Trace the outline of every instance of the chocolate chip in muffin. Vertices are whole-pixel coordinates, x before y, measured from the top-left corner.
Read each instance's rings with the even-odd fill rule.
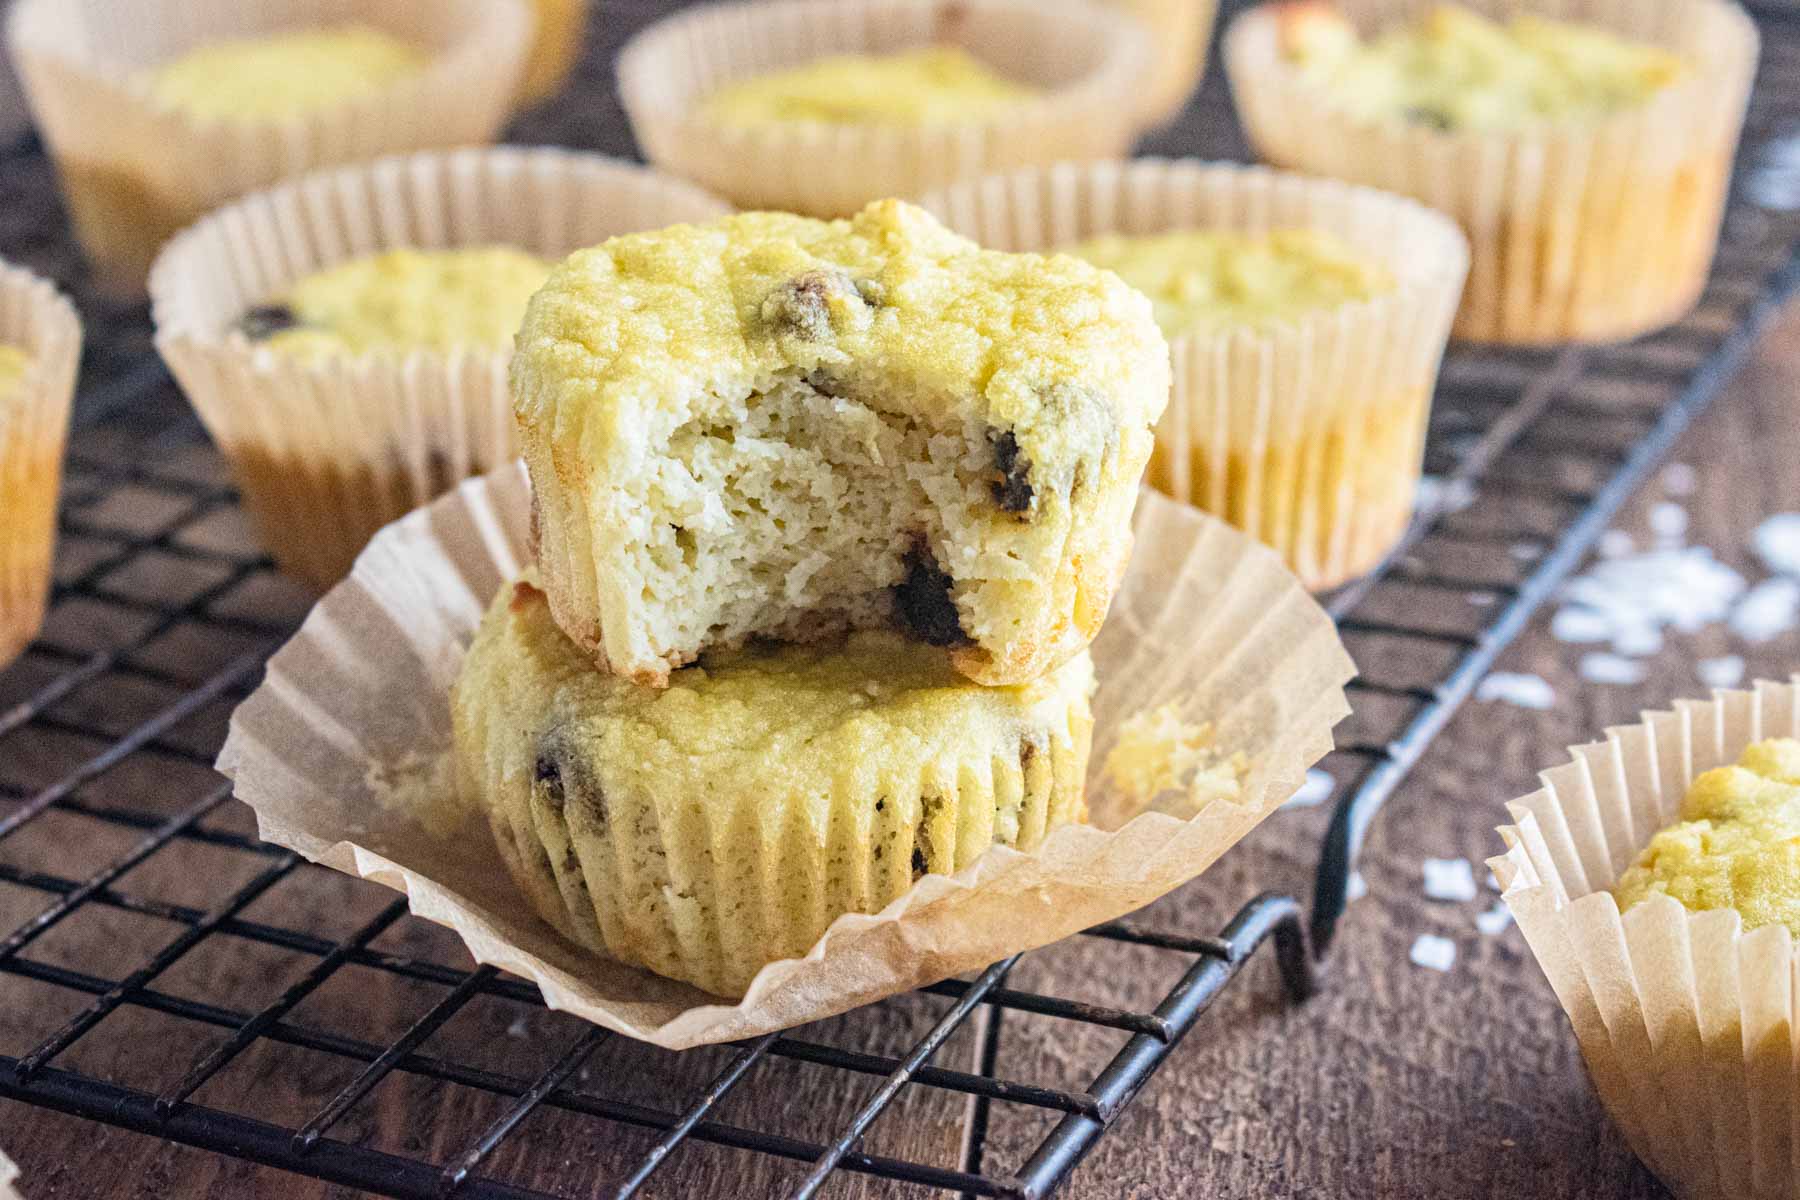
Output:
[[[906,557],[907,576],[896,589],[896,607],[901,621],[908,632],[933,646],[948,647],[968,644],[970,640],[961,626],[959,615],[951,596],[953,581],[950,576],[940,570],[922,545],[916,545]]]
[[[912,853],[911,866],[912,878],[916,881],[927,873],[928,861],[925,853],[922,847],[915,845]]]
[[[1029,481],[1030,463],[1023,458],[1014,432],[1005,431],[995,435],[990,435],[996,467],[1002,477],[991,486],[996,504],[1005,511],[1015,514],[1029,514],[1035,502],[1035,490]]]
[[[580,756],[566,727],[558,726],[549,730],[540,738],[533,766],[533,791],[559,816],[571,800],[594,817],[595,823],[603,828],[607,820],[604,796],[597,780]]]
[[[263,341],[283,332],[299,327],[302,323],[296,313],[285,304],[269,304],[255,306],[247,310],[239,319],[236,327],[251,341]]]
[[[824,341],[832,338],[831,297],[834,292],[841,294],[849,290],[845,277],[835,272],[816,270],[803,273],[777,288],[763,303],[762,316],[780,331],[811,341]]]

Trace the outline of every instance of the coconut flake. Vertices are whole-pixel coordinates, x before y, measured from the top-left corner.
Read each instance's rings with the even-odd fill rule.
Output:
[[[1335,778],[1326,771],[1316,768],[1312,768],[1307,771],[1305,781],[1292,797],[1283,804],[1282,808],[1306,808],[1315,807],[1331,796],[1336,786]]]
[[[1558,610],[1552,618],[1551,631],[1553,637],[1566,643],[1585,644],[1611,641],[1614,633],[1614,624],[1607,614],[1593,609],[1574,607],[1565,607]]]
[[[1579,671],[1584,680],[1592,683],[1629,686],[1641,683],[1645,677],[1645,669],[1642,663],[1615,654],[1602,652],[1592,652],[1583,656],[1579,665]]]
[[[1436,901],[1465,902],[1473,900],[1478,895],[1472,864],[1465,858],[1446,859],[1426,858],[1423,862],[1423,882],[1425,896]]]
[[[1425,475],[1420,480],[1416,495],[1416,505],[1419,510],[1428,512],[1454,513],[1463,511],[1472,505],[1476,498],[1476,491],[1468,479],[1447,479],[1441,476]]]
[[[1756,552],[1771,572],[1787,575],[1800,575],[1800,513],[1781,513],[1767,518],[1754,530],[1753,543]]]
[[[1353,901],[1363,898],[1368,892],[1366,881],[1359,871],[1352,871],[1348,879],[1347,894],[1348,900]]]
[[[1554,706],[1556,697],[1551,685],[1541,677],[1534,674],[1495,672],[1483,678],[1476,689],[1475,698],[1479,701],[1508,703],[1518,707],[1546,711]]]
[[[1417,966],[1441,972],[1449,972],[1454,965],[1457,953],[1456,944],[1449,939],[1438,935],[1426,934],[1416,938],[1409,952],[1410,961]]]
[[[1679,462],[1669,463],[1662,473],[1662,485],[1666,494],[1679,498],[1691,496],[1697,488],[1697,473],[1691,465]]]
[[[1702,660],[1697,665],[1697,675],[1700,681],[1709,688],[1731,688],[1737,686],[1744,678],[1746,663],[1741,655],[1728,655]]]
[[[1503,932],[1511,923],[1511,914],[1504,904],[1496,904],[1488,911],[1475,915],[1475,924],[1479,932],[1486,936],[1496,936]]]
[[[1783,577],[1776,577],[1761,582],[1748,593],[1730,615],[1730,628],[1735,635],[1751,643],[1762,643],[1793,630],[1800,619],[1800,581]]]
[[[1689,520],[1687,511],[1678,504],[1665,501],[1653,505],[1649,511],[1648,522],[1652,532],[1660,543],[1668,543],[1679,546],[1687,531]]]

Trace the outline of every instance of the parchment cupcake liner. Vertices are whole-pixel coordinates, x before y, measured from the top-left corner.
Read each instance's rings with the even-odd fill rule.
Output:
[[[0,344],[16,347],[31,356],[26,372],[16,389],[0,393],[0,667],[4,667],[34,638],[42,622],[50,580],[62,460],[80,352],[81,327],[74,309],[48,282],[0,259]]]
[[[1736,911],[1691,912],[1669,896],[1655,896],[1622,914],[1608,889],[1659,829],[1678,820],[1687,787],[1701,772],[1735,762],[1748,744],[1764,738],[1800,736],[1800,687],[1759,681],[1752,691],[1719,691],[1711,701],[1678,701],[1673,711],[1646,713],[1642,724],[1608,730],[1607,741],[1571,749],[1572,762],[1542,773],[1543,789],[1507,806],[1516,823],[1499,829],[1508,851],[1490,860],[1505,900],[1567,1013],[1601,1100],[1645,1164],[1685,1200],[1792,1200],[1800,1195],[1800,967],[1789,930],[1778,925],[1745,932]]]
[[[781,209],[819,217],[847,216],[872,199],[910,195],[986,171],[1059,160],[1117,157],[1129,150],[1141,121],[1141,88],[1151,65],[1151,38],[1141,22],[1079,0],[1047,5],[1037,0],[770,0],[703,7],[666,18],[637,35],[619,56],[619,89],[639,145],[653,163],[698,182],[744,208]],[[937,42],[962,46],[1007,76],[1047,90],[991,118],[938,126],[842,126],[795,122],[738,129],[715,121],[699,110],[705,97],[727,83],[795,66],[830,54],[891,52]]]
[[[1218,5],[1216,0],[1103,0],[1107,4],[1144,22],[1152,34],[1154,60],[1142,94],[1142,115],[1147,125],[1154,126],[1168,122],[1184,107],[1202,81]]]
[[[1187,228],[1258,232],[1294,228],[1324,229],[1388,269],[1399,282],[1395,292],[1270,329],[1190,333],[1170,338],[1174,388],[1146,479],[1165,493],[1212,512],[1277,549],[1309,588],[1331,587],[1367,571],[1393,545],[1411,518],[1435,378],[1468,263],[1467,243],[1452,222],[1412,201],[1348,184],[1269,170],[1187,160],[1138,159],[1127,163],[1066,164],[967,181],[924,197],[920,202],[954,229],[994,249],[1045,252],[1105,234],[1146,235]]]
[[[159,257],[149,281],[158,349],[229,461],[261,539],[285,569],[323,590],[342,576],[370,536],[383,525],[467,477],[509,461],[518,452],[506,377],[510,346],[303,359],[251,342],[235,326],[242,314],[308,274],[345,261],[400,247],[439,248],[505,243],[554,259],[617,234],[722,215],[728,207],[699,189],[644,168],[589,153],[501,147],[424,152],[316,173],[233,203],[177,236]]]
[[[1345,110],[1322,88],[1306,79],[1280,50],[1275,5],[1263,5],[1236,18],[1225,35],[1225,60],[1240,114],[1256,153],[1273,163],[1409,194],[1459,221],[1472,243],[1471,270],[1454,332],[1458,338],[1520,344],[1618,340],[1672,323],[1693,306],[1705,283],[1716,244],[1729,178],[1757,58],[1758,36],[1751,19],[1729,0],[1560,0],[1540,5],[1546,13],[1666,47],[1693,64],[1693,76],[1663,89],[1638,107],[1586,124],[1570,122],[1514,133],[1440,132],[1421,125],[1359,119]],[[1354,0],[1339,7],[1364,32],[1406,20],[1420,8],[1416,0]],[[1472,9],[1503,19],[1519,7],[1510,0],[1471,0]]]
[[[17,0],[6,30],[41,132],[54,158],[75,228],[102,284],[120,293],[140,292],[157,249],[176,231],[227,200],[310,169],[404,151],[490,142],[512,107],[534,21],[522,0],[132,0]],[[203,119],[157,100],[146,77],[149,69],[208,41],[294,28],[362,23],[432,50],[425,69],[374,94],[276,122]]]
[[[514,576],[528,552],[529,492],[524,472],[516,466],[470,482],[378,535],[346,581],[324,598],[293,640],[271,660],[263,685],[236,712],[219,765],[258,814],[260,835],[318,862],[408,892],[414,913],[456,929],[475,956],[536,982],[550,1005],[671,1049],[730,1040],[809,1021],[967,970],[1133,910],[1195,876],[1292,794],[1308,765],[1330,748],[1330,729],[1347,711],[1341,687],[1354,670],[1330,622],[1271,552],[1213,519],[1145,492],[1136,517],[1137,552],[1111,618],[1092,649],[1099,676],[1088,805],[1105,827],[1074,825],[1056,829],[1031,853],[996,847],[953,876],[927,875],[878,914],[840,916],[804,955],[765,966],[737,1005],[584,951],[533,917],[499,859],[482,815],[459,808],[444,765],[452,734],[448,694],[473,631],[495,590]],[[1220,798],[1183,779],[1164,789],[1105,769],[1120,735],[1147,724],[1199,736],[1210,723],[1217,747],[1246,755],[1248,771],[1236,798]]]

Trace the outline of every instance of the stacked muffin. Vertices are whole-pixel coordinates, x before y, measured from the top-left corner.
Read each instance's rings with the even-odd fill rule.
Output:
[[[804,953],[841,913],[879,911],[925,873],[956,871],[995,843],[1029,849],[1052,827],[1081,818],[1093,670],[1086,654],[1125,567],[1135,493],[1169,389],[1168,353],[1147,301],[1111,274],[1074,258],[983,251],[910,206],[887,200],[834,223],[764,212],[615,239],[560,264],[528,308],[512,365],[512,394],[533,487],[538,562],[498,597],[470,651],[454,699],[460,784],[490,815],[502,855],[541,915],[580,944],[720,994],[739,995],[765,963]]]

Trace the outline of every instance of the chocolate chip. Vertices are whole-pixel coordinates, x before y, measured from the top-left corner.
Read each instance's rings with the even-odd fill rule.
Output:
[[[928,861],[922,848],[916,845],[913,850],[911,864],[912,876],[915,881],[927,873]]]
[[[830,301],[833,294],[849,292],[848,280],[842,274],[821,270],[803,273],[777,288],[764,302],[761,315],[780,331],[810,341],[825,341],[833,336]]]
[[[293,310],[284,304],[258,305],[248,309],[238,321],[237,328],[251,341],[261,341],[297,327],[302,323]]]
[[[1032,510],[1035,499],[1035,490],[1029,481],[1030,463],[1023,458],[1015,434],[1009,430],[990,435],[996,466],[1002,478],[991,485],[995,503],[1005,511],[1016,514],[1026,514]]]
[[[539,740],[538,751],[533,763],[533,790],[554,812],[561,814],[566,804],[572,801],[593,816],[596,824],[605,827],[607,816],[603,792],[595,775],[583,759],[567,726],[557,726],[547,731]]]
[[[1030,765],[1039,752],[1039,747],[1036,742],[1023,738],[1020,745],[1019,760],[1022,770],[1028,770]]]
[[[960,619],[951,596],[952,578],[937,568],[927,551],[921,546],[916,546],[907,554],[907,576],[896,589],[896,606],[901,622],[910,633],[931,645],[947,647],[967,644],[970,640],[960,625]]]

